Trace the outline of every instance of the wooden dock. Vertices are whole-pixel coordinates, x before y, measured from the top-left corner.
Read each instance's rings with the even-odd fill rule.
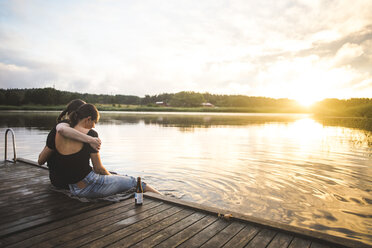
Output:
[[[23,159],[14,164],[9,162],[0,162],[0,247],[152,247],[254,247],[258,248],[262,247],[273,248],[282,247],[292,248],[359,247],[371,247],[365,244],[352,240],[336,237],[321,233],[293,227],[238,214],[232,213],[233,217],[228,220],[217,217],[217,213],[227,214],[226,211],[153,194],[146,194],[143,207],[135,207],[133,198],[117,203],[106,202],[84,203],[51,189],[47,170],[41,168],[31,161],[27,161]]]

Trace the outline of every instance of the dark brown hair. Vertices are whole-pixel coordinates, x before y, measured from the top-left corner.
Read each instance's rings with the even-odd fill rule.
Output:
[[[57,123],[58,122],[62,121],[62,119],[66,114],[68,115],[74,111],[75,111],[81,106],[87,103],[84,101],[79,99],[75,99],[75,100],[70,101],[67,106],[65,110],[63,110],[57,119]]]
[[[71,127],[72,127],[76,126],[79,121],[87,117],[91,117],[92,121],[98,122],[100,116],[98,111],[97,109],[94,105],[90,104],[82,104],[77,110],[72,112],[69,116],[70,122]]]

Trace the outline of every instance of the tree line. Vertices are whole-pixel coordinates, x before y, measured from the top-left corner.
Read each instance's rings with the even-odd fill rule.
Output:
[[[306,109],[300,106],[295,100],[287,99],[277,99],[265,97],[257,97],[241,95],[222,95],[206,93],[200,93],[189,91],[184,91],[176,93],[166,93],[154,95],[146,95],[142,97],[131,95],[122,95],[92,94],[62,91],[51,88],[33,88],[31,89],[0,89],[0,105],[9,105],[13,106],[34,105],[50,106],[65,105],[73,99],[81,99],[87,102],[95,104],[111,104],[114,106],[128,105],[157,106],[156,102],[162,102],[165,106],[186,108],[201,107],[202,103],[210,103],[217,107],[233,108],[245,108],[244,112],[257,112],[261,111],[266,112],[297,112],[306,111]],[[372,118],[372,98],[353,98],[348,100],[332,99],[326,99],[315,104],[309,111],[317,115],[334,116],[351,116]]]
[[[81,99],[87,102],[95,104],[113,104],[136,105],[144,105],[149,106],[156,105],[157,102],[161,102],[165,105],[176,107],[200,107],[204,103],[210,103],[218,107],[286,107],[293,106],[297,104],[294,100],[286,99],[277,99],[265,97],[255,97],[240,95],[221,95],[206,93],[200,93],[188,91],[184,91],[176,93],[166,93],[154,95],[146,95],[142,97],[130,95],[89,94],[64,91],[57,90],[53,88],[35,88],[31,89],[0,89],[0,105],[11,105],[15,106],[28,105],[64,105],[74,99]]]
[[[316,103],[312,108],[312,112],[317,115],[322,116],[337,116],[341,117],[344,116],[363,117],[372,118],[372,98],[355,98],[344,100],[336,99],[325,99],[322,101]]]
[[[81,99],[87,102],[92,103],[107,103],[111,104],[115,103],[128,104],[140,104],[140,98],[136,96],[126,95],[103,95],[82,93],[63,91],[57,90],[53,88],[34,88],[30,89],[0,89],[0,105],[11,105],[15,106],[26,105],[64,105],[74,99]]]

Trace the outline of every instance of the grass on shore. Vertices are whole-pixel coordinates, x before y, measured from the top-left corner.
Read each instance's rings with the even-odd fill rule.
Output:
[[[181,107],[159,106],[130,105],[106,104],[95,104],[95,105],[99,111],[126,111],[149,112],[216,112],[223,113],[221,112],[234,113],[309,113],[309,111],[305,109],[299,108],[278,108],[246,107]],[[57,111],[65,108],[64,104],[55,106],[49,105],[23,105],[19,106],[5,105],[0,105],[0,110],[50,110],[48,111],[55,110]]]
[[[44,110],[49,111],[62,111],[65,107],[65,105],[22,105],[18,106],[10,105],[0,105],[0,110],[35,110],[40,111]]]
[[[368,104],[359,106],[342,109],[320,107],[311,109],[312,108],[290,107],[285,108],[253,107],[182,107],[160,106],[131,105],[109,104],[95,104],[95,105],[99,111],[122,111],[145,112],[204,112],[227,113],[311,113],[319,117],[353,117],[372,118],[372,105]],[[19,106],[7,105],[0,105],[0,110],[29,110],[44,111],[42,110],[51,111],[60,111],[65,108],[65,105],[23,105]]]

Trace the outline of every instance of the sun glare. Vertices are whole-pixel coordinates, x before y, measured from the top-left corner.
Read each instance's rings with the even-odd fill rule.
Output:
[[[309,97],[302,97],[304,98],[299,98],[295,100],[301,105],[305,107],[309,107],[313,105],[317,100],[317,99]]]
[[[310,83],[304,84],[299,85],[300,89],[297,89],[296,93],[293,97],[293,99],[297,101],[301,106],[306,107],[310,107],[317,102],[320,101],[325,98],[324,96],[326,89],[321,89],[323,88],[319,85],[315,85]]]

